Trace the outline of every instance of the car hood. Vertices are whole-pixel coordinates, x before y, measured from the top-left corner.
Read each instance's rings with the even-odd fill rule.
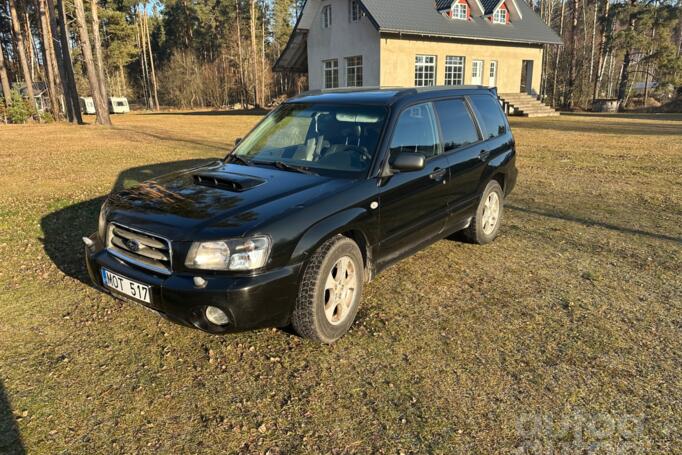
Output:
[[[137,186],[112,195],[107,199],[108,220],[163,236],[171,240],[208,240],[255,233],[268,221],[302,209],[329,194],[337,192],[351,184],[348,180],[279,170],[267,167],[245,166],[217,162],[207,166],[173,173],[145,182]]]

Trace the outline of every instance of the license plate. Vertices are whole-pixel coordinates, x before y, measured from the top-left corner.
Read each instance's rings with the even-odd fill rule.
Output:
[[[118,292],[126,295],[134,299],[151,304],[151,291],[150,286],[139,283],[117,274],[113,273],[106,269],[102,268],[101,271],[103,284],[107,287]]]

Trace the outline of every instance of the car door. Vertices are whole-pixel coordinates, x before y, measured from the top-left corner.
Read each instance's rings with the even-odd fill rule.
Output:
[[[485,164],[480,155],[482,145],[480,132],[476,124],[468,103],[463,97],[435,101],[434,106],[438,119],[441,132],[444,153],[448,160],[450,178],[446,186],[448,193],[448,211],[450,215],[447,225],[455,227],[463,220],[472,215],[477,203],[477,191],[479,183],[485,168]]]
[[[449,179],[448,160],[443,154],[433,107],[431,103],[422,103],[405,108],[398,117],[393,130],[388,152],[393,157],[402,152],[424,154],[426,158],[425,166],[422,170],[407,172],[397,172],[390,177],[382,180],[380,187],[380,242],[378,263],[390,262],[404,256],[421,244],[433,238],[443,231],[447,214],[448,193],[447,184]]]

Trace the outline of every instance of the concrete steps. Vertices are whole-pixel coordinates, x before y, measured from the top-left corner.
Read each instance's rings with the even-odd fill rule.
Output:
[[[534,97],[525,93],[510,93],[506,94],[499,94],[499,97],[503,102],[505,106],[505,112],[511,115],[516,115],[528,117],[558,116],[559,112],[541,102]]]

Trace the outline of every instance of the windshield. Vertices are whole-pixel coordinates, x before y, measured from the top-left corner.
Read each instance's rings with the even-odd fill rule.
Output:
[[[385,108],[374,106],[337,106],[310,104],[286,104],[281,106],[263,120],[249,136],[239,145],[231,156],[239,162],[258,165],[272,165],[281,169],[336,176],[359,177],[367,171],[374,156],[387,112]]]

